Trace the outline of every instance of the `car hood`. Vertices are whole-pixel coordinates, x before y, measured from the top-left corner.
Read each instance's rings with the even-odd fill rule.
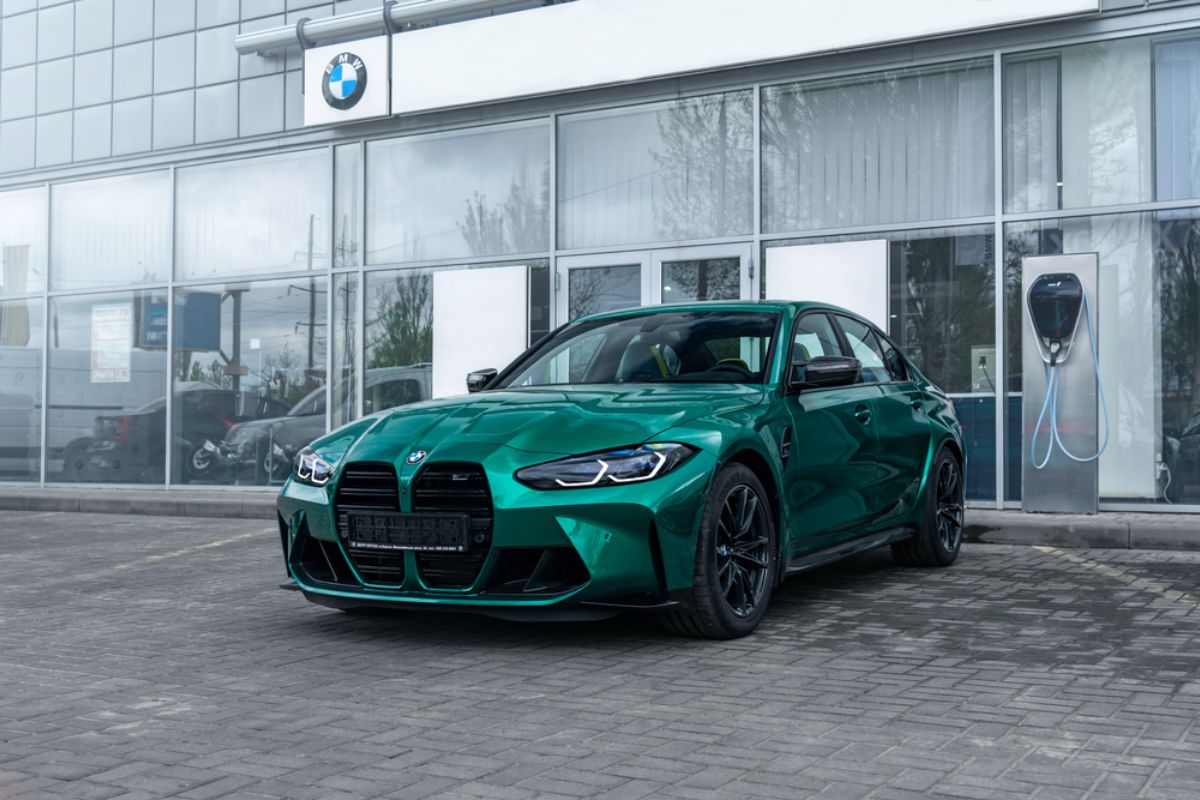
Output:
[[[397,447],[421,448],[430,451],[443,443],[502,445],[529,452],[573,455],[642,442],[685,421],[760,403],[765,397],[764,387],[741,385],[641,385],[634,387],[543,387],[506,391],[491,391],[406,406],[387,413],[363,438],[379,445],[385,441]]]

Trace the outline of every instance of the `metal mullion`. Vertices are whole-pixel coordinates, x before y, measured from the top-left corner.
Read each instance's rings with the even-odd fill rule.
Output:
[[[946,228],[957,228],[990,224],[994,223],[995,215],[986,215],[962,218],[875,224],[864,226],[819,229],[761,234],[762,241],[768,242],[820,238],[838,236],[867,235],[875,233],[883,233]]]
[[[171,283],[176,288],[189,288],[228,284],[232,282],[237,283],[260,283],[291,280],[297,280],[312,276],[313,272],[309,270],[301,270],[282,273],[222,274],[186,280],[176,280]]]
[[[1098,32],[1093,31],[1036,42],[999,47],[995,50],[1002,55],[1021,54],[1112,40],[1181,32],[1193,29],[1197,26],[1197,18],[1172,22],[1148,24],[1142,26]],[[1059,20],[1060,24],[1069,20]]]
[[[994,432],[996,444],[994,457],[996,470],[995,485],[995,509],[1002,510],[1006,489],[1005,485],[1007,412],[1007,375],[1005,345],[1005,266],[1003,258],[1004,231],[1003,206],[1004,198],[1003,165],[1003,57],[997,50],[993,55],[993,193],[993,235],[995,351],[997,355],[993,364],[995,408]]]
[[[176,241],[177,187],[177,176],[176,169],[173,165],[169,170],[169,178],[171,190],[169,215],[170,243],[166,296],[167,310],[167,363],[164,438],[164,469],[163,486],[169,489],[172,484],[172,474],[174,467],[174,431],[175,423],[173,414],[175,341],[174,340],[175,318],[175,288],[177,261]]]
[[[750,271],[750,300],[761,299],[763,282],[762,247],[762,129],[761,121],[762,107],[761,99],[762,86],[757,83],[752,89],[752,111],[753,115],[752,126],[752,183],[753,199],[752,203],[753,229],[753,240],[748,267]],[[756,262],[760,268],[755,270]]]
[[[334,325],[334,294],[337,289],[332,271],[335,260],[336,244],[335,200],[338,177],[336,161],[336,144],[330,143],[328,151],[330,189],[327,200],[328,240],[328,263],[325,270],[327,284],[326,291],[326,314],[325,325],[326,329],[325,358],[325,431],[329,432],[332,428],[333,392],[332,382],[334,377],[333,362],[334,343],[333,339]]]
[[[1122,214],[1156,212],[1200,208],[1200,198],[1169,201],[1154,201],[1093,207],[1014,213],[1004,215],[1004,221],[1009,223],[1018,222],[1051,220],[1071,218],[1109,216]]]
[[[399,140],[421,140],[477,132],[488,132],[525,126],[533,127],[533,123],[545,122],[547,116],[545,112],[528,111],[521,113],[516,113],[510,118],[502,117],[495,121],[476,118],[463,123],[440,126],[436,123],[409,131],[399,131],[391,130],[365,136],[363,140],[366,144]],[[628,107],[624,105],[613,106],[610,102],[601,109],[618,111]]]
[[[380,264],[373,264],[364,269],[369,272],[404,270],[433,269],[449,267],[463,267],[483,265],[500,265],[532,260],[543,260],[549,256],[546,252],[540,251],[531,253],[505,254],[457,258],[448,258],[442,259]]]
[[[561,257],[573,257],[665,249],[678,249],[682,247],[698,247],[745,244],[751,244],[754,238],[752,233],[734,236],[692,239],[684,240],[662,240],[651,242],[634,242],[621,245],[610,245],[584,248],[564,249],[556,252]]]
[[[548,303],[548,329],[553,331],[563,322],[558,319],[558,295],[560,288],[557,268],[558,254],[557,250],[558,232],[558,113],[552,113],[549,118],[549,198],[548,221],[549,286]]]
[[[355,331],[357,339],[355,357],[356,364],[352,366],[356,383],[356,418],[361,418],[365,412],[365,375],[367,359],[365,334],[367,306],[366,272],[360,271],[356,280],[358,314],[356,314]]]
[[[360,243],[355,284],[358,310],[354,324],[356,340],[354,363],[350,364],[353,374],[356,395],[354,414],[355,418],[361,418],[365,411],[365,387],[366,353],[365,331],[366,319],[366,280],[368,217],[367,203],[368,193],[368,173],[367,166],[368,150],[367,143],[364,139],[359,144],[360,149],[359,168],[361,204],[360,215]]]
[[[50,268],[51,259],[50,244],[52,200],[50,183],[45,183],[45,224],[43,233],[44,237],[43,241],[46,267],[44,273],[42,292],[42,315],[43,334],[42,338],[41,391],[40,427],[39,446],[39,475],[38,482],[40,486],[46,486],[48,453],[48,418],[50,361],[49,357],[50,343],[50,300],[49,289],[51,281]]]
[[[165,288],[167,284],[162,280],[153,282],[130,284],[109,284],[83,288],[53,290],[46,293],[52,298],[110,294],[124,292],[148,291]]]

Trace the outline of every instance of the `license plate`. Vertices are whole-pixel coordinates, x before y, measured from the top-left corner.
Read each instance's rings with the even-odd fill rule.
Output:
[[[470,518],[466,514],[423,514],[391,513],[353,514],[348,515],[349,526],[348,535],[350,547],[358,550],[392,551],[463,552],[467,549]]]

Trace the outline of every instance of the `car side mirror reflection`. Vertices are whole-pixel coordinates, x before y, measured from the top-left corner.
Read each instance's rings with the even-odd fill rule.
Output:
[[[856,358],[840,356],[819,356],[810,360],[792,363],[789,387],[796,391],[807,389],[836,387],[849,385],[857,382],[861,374],[861,362]]]
[[[498,370],[490,368],[470,372],[467,376],[466,380],[467,388],[469,393],[475,393],[484,389],[489,382],[497,376]]]

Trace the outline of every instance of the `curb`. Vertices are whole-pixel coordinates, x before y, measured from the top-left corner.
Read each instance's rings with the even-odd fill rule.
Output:
[[[1104,548],[1200,551],[1200,515],[1193,514],[1104,512],[1094,515],[1027,513],[1015,510],[967,509],[964,538],[967,543],[1037,545],[1071,548]]]
[[[159,491],[108,489],[73,490],[65,488],[6,488],[0,489],[0,510],[47,512],[67,512],[156,516],[261,519],[274,519],[276,491]]]

